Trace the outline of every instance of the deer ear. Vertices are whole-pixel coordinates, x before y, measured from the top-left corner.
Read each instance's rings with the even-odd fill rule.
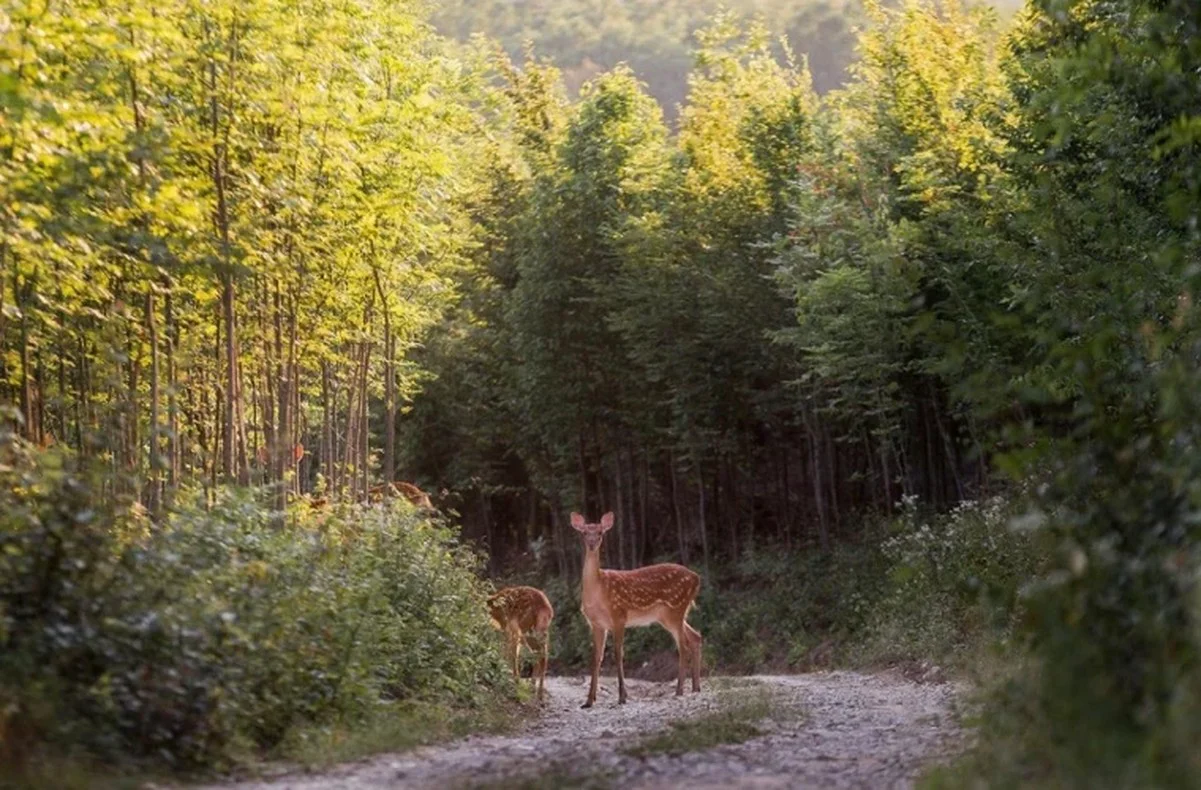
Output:
[[[571,512],[570,517],[572,527],[578,531],[583,531],[586,522],[584,516],[576,512]]]
[[[614,525],[614,514],[611,512],[607,512],[601,517],[600,524],[603,531],[609,530]]]

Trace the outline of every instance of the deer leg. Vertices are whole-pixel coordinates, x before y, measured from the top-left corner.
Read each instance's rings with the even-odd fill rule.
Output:
[[[509,649],[509,653],[508,657],[515,683],[519,682],[520,678],[519,665],[520,641],[520,637],[510,632],[508,635]]]
[[[614,646],[617,669],[619,696],[618,704],[625,704],[627,700],[627,696],[624,681],[623,652],[624,625],[615,625],[613,632],[614,638]]]
[[[686,635],[681,628],[678,632],[673,632],[678,652],[678,676],[675,696],[682,696],[684,693],[684,683],[685,675],[687,671],[686,667],[689,654]]]
[[[686,670],[686,662],[688,654],[688,644],[685,633],[681,624],[683,619],[678,620],[671,613],[667,613],[664,619],[660,620],[659,624],[670,633],[677,647],[679,660],[678,667],[678,676],[676,692],[676,696],[683,696],[683,687]]]
[[[606,641],[608,633],[605,629],[593,626],[593,635],[594,650],[590,688],[586,703],[581,707],[590,708],[595,703],[597,695],[599,672],[602,661]]]
[[[540,658],[538,665],[538,672],[539,676],[538,685],[537,697],[539,701],[543,700],[545,695],[544,684],[548,664],[549,652],[549,633],[543,635]]]
[[[544,681],[548,663],[549,645],[549,633],[536,630],[525,636],[526,647],[538,655],[537,661],[532,679],[532,685],[536,686],[536,697],[540,702],[544,696]]]
[[[692,663],[692,691],[695,693],[700,691],[700,677],[702,654],[702,644],[703,640],[701,634],[685,622],[683,628],[685,635],[689,638]],[[680,689],[682,693],[683,677],[681,673],[680,684]]]

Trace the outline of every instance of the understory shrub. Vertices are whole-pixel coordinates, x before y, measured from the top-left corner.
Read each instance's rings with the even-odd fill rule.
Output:
[[[282,519],[244,492],[222,490],[207,508],[197,498],[181,500],[172,512],[153,524],[136,506],[109,506],[89,465],[62,454],[37,450],[6,434],[0,438],[0,737],[14,753],[36,747],[81,749],[104,760],[130,756],[181,766],[217,762],[239,749],[275,747],[299,727],[368,716],[384,700],[427,700],[471,706],[509,686],[485,615],[483,583],[476,577],[477,557],[459,543],[453,530],[419,515],[407,505],[338,508],[323,514],[292,512]]]
[[[1009,643],[1014,635],[1021,607],[1020,592],[1035,575],[1045,551],[1019,518],[1021,499],[1008,495],[961,502],[945,514],[922,515],[914,498],[904,498],[899,515],[890,523],[889,536],[879,544],[887,572],[883,593],[875,605],[862,635],[862,657],[871,662],[922,659],[958,662],[983,642]]]

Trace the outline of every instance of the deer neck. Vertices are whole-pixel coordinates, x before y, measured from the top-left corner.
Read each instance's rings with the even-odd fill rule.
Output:
[[[600,553],[600,547],[594,550],[586,550],[582,575],[582,581],[584,589],[587,590],[600,585],[601,580]]]

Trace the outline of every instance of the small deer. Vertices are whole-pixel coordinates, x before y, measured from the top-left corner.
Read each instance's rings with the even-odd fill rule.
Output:
[[[570,524],[582,535],[585,548],[582,579],[582,611],[592,630],[594,648],[590,689],[583,708],[590,708],[596,702],[599,672],[609,631],[613,631],[620,704],[626,703],[627,695],[624,682],[623,641],[625,627],[658,623],[674,637],[679,655],[679,666],[676,696],[683,696],[686,667],[691,666],[692,692],[700,692],[701,635],[685,621],[695,601],[700,585],[700,575],[679,564],[657,564],[629,571],[600,569],[600,550],[605,533],[614,526],[613,512],[605,513],[598,524],[586,523],[584,516],[573,511]]]
[[[412,483],[401,481],[379,484],[368,490],[368,498],[371,503],[378,503],[387,497],[402,496],[417,508],[423,508],[427,510],[433,510],[434,508],[428,494]]]
[[[501,589],[487,600],[493,626],[506,634],[506,661],[510,662],[515,680],[520,680],[519,661],[522,642],[538,656],[533,682],[537,685],[537,699],[542,700],[544,696],[544,685],[549,653],[549,628],[554,615],[553,609],[547,597],[541,590],[526,586],[515,586]]]

